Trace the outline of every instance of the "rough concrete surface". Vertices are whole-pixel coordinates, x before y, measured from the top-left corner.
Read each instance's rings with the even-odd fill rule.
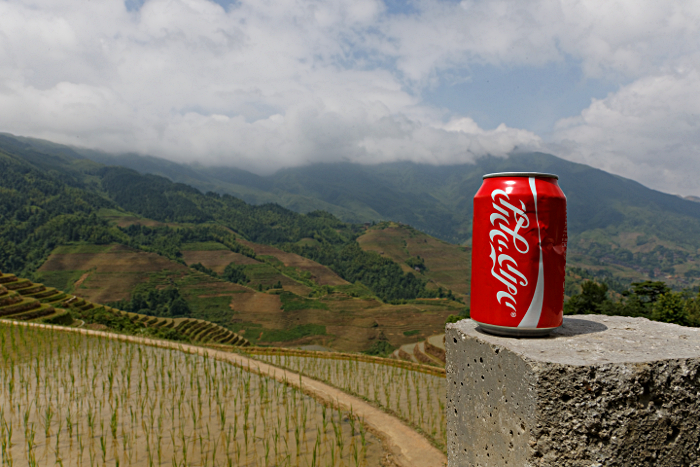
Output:
[[[563,326],[546,338],[507,338],[486,334],[470,319],[446,326],[448,462],[449,467],[466,466],[700,466],[700,330],[635,318],[582,315],[565,318]]]

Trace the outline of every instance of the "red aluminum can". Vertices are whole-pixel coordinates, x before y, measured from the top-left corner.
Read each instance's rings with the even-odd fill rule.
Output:
[[[487,332],[511,336],[539,336],[548,334],[562,324],[567,239],[566,198],[558,184],[558,176],[550,174],[513,172],[483,175],[484,182],[474,197],[472,252],[471,301],[470,316]]]

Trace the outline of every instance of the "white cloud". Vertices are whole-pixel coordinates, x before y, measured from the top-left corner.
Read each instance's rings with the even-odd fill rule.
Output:
[[[586,77],[614,79],[631,79],[653,72],[690,54],[700,51],[700,3],[679,1],[659,2],[655,0],[568,0],[557,2],[542,0],[463,0],[459,3],[428,0],[416,3],[422,14],[405,16],[386,22],[387,35],[395,39],[383,43],[383,49],[387,54],[396,56],[399,69],[416,82],[424,81],[447,66],[466,67],[474,63],[485,63],[506,67],[517,65],[538,66],[570,56],[580,61]]]
[[[346,160],[376,162],[403,159],[439,163],[467,161],[488,151],[503,156],[516,146],[540,141],[535,135],[512,130],[457,132],[440,127],[445,112],[424,104],[416,94],[410,93],[392,68],[372,64],[388,59],[370,43],[382,36],[371,31],[384,19],[384,4],[374,0],[335,2],[244,2],[227,10],[206,0],[148,0],[138,12],[127,12],[122,2],[107,0],[86,6],[40,0],[30,6],[20,1],[0,2],[0,127],[5,131],[116,151],[138,151],[177,160],[236,165],[261,171],[322,160]]]
[[[346,160],[376,163],[399,159],[441,163],[465,162],[485,153],[504,155],[515,149],[543,147],[538,135],[503,125],[487,131],[465,115],[454,115],[423,100],[422,93],[434,83],[451,75],[467,81],[471,65],[487,63],[506,70],[520,66],[538,66],[567,59],[580,62],[584,75],[623,83],[619,92],[595,103],[579,117],[561,122],[554,136],[561,154],[648,181],[659,167],[658,154],[673,159],[658,187],[680,186],[697,193],[690,182],[678,182],[692,168],[697,149],[694,96],[700,51],[700,6],[697,2],[637,0],[614,1],[476,0],[452,1],[416,0],[406,14],[390,14],[381,0],[282,0],[274,2],[243,0],[225,8],[207,0],[147,0],[138,11],[127,11],[123,1],[75,2],[48,0],[0,0],[0,130],[113,151],[138,151],[177,160],[236,165],[259,171],[316,161]]]
[[[700,152],[700,74],[695,67],[683,70],[639,79],[602,100],[596,100],[578,116],[559,120],[553,139],[560,145],[558,152],[572,159],[636,179],[646,185],[667,192],[683,194],[699,194]]]

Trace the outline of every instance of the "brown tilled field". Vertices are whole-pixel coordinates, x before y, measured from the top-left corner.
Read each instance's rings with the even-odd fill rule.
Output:
[[[410,257],[415,257],[419,256],[424,259],[427,270],[423,276],[434,281],[437,285],[451,289],[454,293],[464,297],[470,293],[470,281],[471,253],[470,249],[447,243],[405,226],[392,223],[387,227],[370,229],[357,240],[365,251],[375,251],[399,263],[406,272],[413,270],[404,262]]]
[[[154,253],[149,253],[137,250],[121,245],[116,245],[103,252],[91,253],[51,254],[46,262],[39,268],[38,273],[41,281],[52,285],[50,280],[54,273],[68,273],[72,271],[85,271],[73,285],[75,295],[82,297],[97,303],[104,303],[124,299],[128,299],[134,287],[147,280],[150,274],[165,270],[184,273],[188,271],[186,267]]]
[[[282,315],[281,304],[279,295],[251,291],[250,293],[238,294],[232,297],[230,307],[236,314],[233,318],[262,324],[271,329],[279,329],[283,328],[283,324],[278,318]]]

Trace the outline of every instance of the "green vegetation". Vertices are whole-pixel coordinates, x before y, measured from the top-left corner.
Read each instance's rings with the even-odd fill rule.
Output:
[[[215,277],[219,277],[217,273],[211,269],[207,268],[200,263],[196,263],[194,264],[190,264],[189,267],[193,269],[204,273],[210,276]]]
[[[259,263],[257,264],[252,264],[244,266],[243,272],[252,284],[264,285],[269,286],[279,281],[280,274],[278,270],[266,263]]]
[[[236,263],[231,263],[226,266],[223,273],[222,278],[232,283],[247,284],[250,280],[245,271],[245,266],[239,265],[234,264]]]
[[[361,353],[368,355],[386,358],[397,348],[390,344],[387,340],[380,339],[373,342],[369,349]]]
[[[72,293],[75,284],[86,271],[80,270],[76,270],[74,271],[44,271],[37,275],[39,280],[48,287],[53,287],[68,293]]]
[[[125,228],[119,228],[124,234],[125,244],[145,251],[157,253],[172,260],[184,263],[181,258],[184,245],[189,245],[193,243],[204,243],[208,245],[217,244],[222,245],[231,251],[255,258],[254,252],[249,248],[237,242],[236,236],[223,227],[212,225],[206,225],[183,228],[159,227],[148,227],[141,225],[131,225]]]
[[[109,305],[128,312],[161,317],[187,317],[191,315],[192,311],[189,305],[182,297],[178,288],[174,287],[169,287],[159,290],[154,288],[146,292],[142,291],[135,292],[130,301],[113,303]]]
[[[31,164],[25,160],[26,152],[19,150],[20,155],[3,154],[0,185],[7,202],[0,213],[0,268],[31,275],[55,246],[72,242],[106,245],[116,243],[158,254],[184,264],[181,251],[195,247],[220,248],[219,244],[234,252],[256,257],[252,250],[238,242],[238,235],[258,243],[277,245],[325,264],[350,283],[360,282],[385,301],[439,296],[438,292],[426,289],[426,281],[404,273],[397,264],[374,253],[363,252],[355,240],[364,227],[344,223],[326,212],[314,211],[303,216],[274,204],[252,206],[229,195],[203,194],[194,188],[152,175],[141,175],[130,169],[89,165],[89,171],[68,157],[40,156],[33,151]],[[274,258],[267,258],[269,271],[257,271],[255,265],[246,266],[245,271],[231,271],[231,281],[267,286],[279,281],[282,274],[313,289],[316,285],[308,272],[287,268]],[[138,224],[117,228],[96,213],[118,214],[120,209],[145,218],[179,225],[150,227]],[[52,176],[43,173],[47,160],[52,164]],[[73,180],[75,187],[66,186],[64,179]],[[272,276],[270,282],[259,276],[266,274]]]
[[[591,281],[587,281],[582,284],[581,293],[573,295],[564,305],[564,314],[583,314],[587,313],[639,317],[644,317],[659,321],[694,327],[700,326],[700,292],[695,297],[690,290],[679,292],[672,292],[667,285],[658,281],[646,281],[632,284],[629,290],[624,291],[619,300],[610,299],[608,284]]]
[[[604,243],[594,241],[590,242],[578,242],[574,247],[574,251],[590,258],[593,265],[615,264],[628,267],[647,275],[651,278],[669,274],[675,274],[675,267],[697,257],[693,254],[681,248],[670,248],[663,245],[657,244],[649,251],[638,251],[634,252],[629,249],[615,246],[609,242]],[[694,277],[691,272],[688,278]],[[638,241],[644,237],[637,237]]]
[[[413,273],[404,274],[399,265],[393,261],[373,252],[364,252],[356,242],[351,242],[339,248],[330,245],[312,246],[285,245],[287,250],[311,259],[330,268],[345,280],[352,283],[359,282],[368,287],[378,297],[385,301],[412,299],[420,297],[438,297],[440,292],[427,289],[425,281],[416,277]]]
[[[309,336],[321,336],[326,335],[326,327],[321,325],[311,324],[305,324],[293,327],[289,329],[277,330],[264,330],[261,337],[258,340],[262,342],[284,342],[297,340]]]
[[[231,301],[231,295],[213,296],[203,296],[191,290],[185,290],[183,294],[192,311],[190,316],[212,322],[226,328],[231,328],[231,310],[229,306]]]
[[[412,268],[421,272],[423,272],[427,270],[426,266],[425,265],[424,259],[419,256],[415,257],[411,257],[405,261],[408,266]]]
[[[463,319],[468,319],[470,316],[470,311],[469,307],[466,307],[456,315],[452,314],[450,314],[446,320],[445,324],[451,323],[455,323]]]
[[[73,244],[60,245],[55,248],[51,253],[58,254],[89,254],[100,253],[110,251],[113,247],[113,245],[102,245],[86,243],[71,243]]]
[[[404,331],[403,334],[408,337],[420,334],[422,332],[419,330],[412,330],[410,331]]]
[[[230,249],[218,242],[211,241],[207,242],[189,242],[181,244],[181,251],[217,251],[226,250]]]
[[[189,338],[175,330],[170,328],[146,327],[144,324],[131,321],[127,316],[122,316],[106,310],[102,307],[95,309],[83,310],[72,309],[71,312],[73,319],[78,319],[83,321],[87,324],[98,324],[106,326],[112,331],[132,335],[164,339],[183,342],[190,342]]]

